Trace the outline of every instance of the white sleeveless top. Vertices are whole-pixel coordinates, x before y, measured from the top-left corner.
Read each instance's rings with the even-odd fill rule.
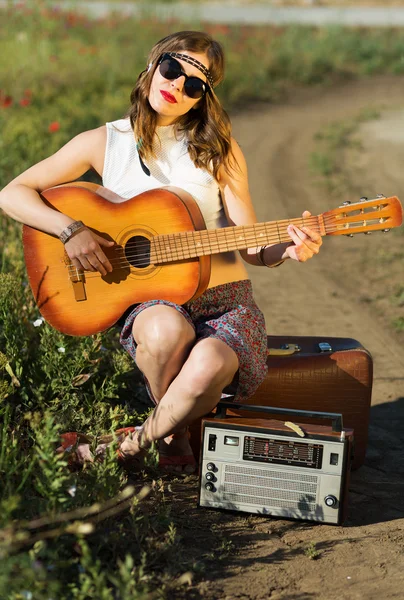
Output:
[[[213,229],[228,226],[222,203],[218,184],[212,176],[205,170],[196,167],[189,156],[186,134],[176,134],[173,126],[157,126],[156,131],[155,153],[157,158],[146,161],[146,165],[150,172],[150,177],[143,170],[140,163],[135,137],[128,118],[106,123],[107,131],[107,140],[103,174],[103,186],[122,197],[122,201],[129,199],[145,191],[169,185],[181,188],[191,194],[197,203],[203,215],[207,229]]]

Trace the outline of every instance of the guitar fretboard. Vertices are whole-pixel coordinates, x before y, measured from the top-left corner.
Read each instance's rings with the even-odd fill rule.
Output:
[[[200,256],[209,255],[278,243],[292,241],[286,229],[290,223],[299,227],[306,226],[322,235],[326,235],[326,231],[322,215],[305,218],[301,218],[254,224],[247,226],[237,226],[218,229],[176,233],[172,234],[155,236],[152,240],[150,261],[156,264],[193,258]]]

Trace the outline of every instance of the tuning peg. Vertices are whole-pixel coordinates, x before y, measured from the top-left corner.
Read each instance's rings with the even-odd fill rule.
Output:
[[[364,196],[360,198],[360,201],[363,202],[368,200],[368,198]]]
[[[365,235],[369,235],[373,232],[369,231],[364,232]]]
[[[391,230],[387,228],[388,229],[383,229],[382,232],[385,233],[389,232]]]
[[[343,202],[341,206],[347,206],[351,204],[351,201],[347,200],[348,201]]]
[[[386,198],[384,194],[377,194],[377,196],[375,196],[379,199],[384,198]]]
[[[343,234],[347,237],[354,237],[354,234],[350,233],[351,234]]]

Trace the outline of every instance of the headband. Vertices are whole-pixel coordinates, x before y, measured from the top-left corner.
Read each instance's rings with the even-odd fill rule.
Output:
[[[214,86],[214,81],[212,76],[210,72],[206,67],[206,66],[196,59],[184,54],[176,52],[166,52],[165,54],[169,55],[170,57],[177,58],[194,66],[200,70],[205,76],[212,90]]]

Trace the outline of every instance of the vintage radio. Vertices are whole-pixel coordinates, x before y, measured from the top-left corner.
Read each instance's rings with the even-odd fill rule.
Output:
[[[199,483],[199,506],[255,513],[276,517],[314,521],[341,525],[346,517],[349,479],[353,442],[353,430],[343,428],[342,418],[339,414],[280,409],[270,407],[238,405],[238,410],[256,411],[290,416],[291,421],[286,423],[274,419],[248,418],[241,416],[226,416],[226,409],[235,406],[230,403],[219,403],[216,417],[203,419]],[[304,418],[327,419],[332,421],[331,425],[304,424]]]

